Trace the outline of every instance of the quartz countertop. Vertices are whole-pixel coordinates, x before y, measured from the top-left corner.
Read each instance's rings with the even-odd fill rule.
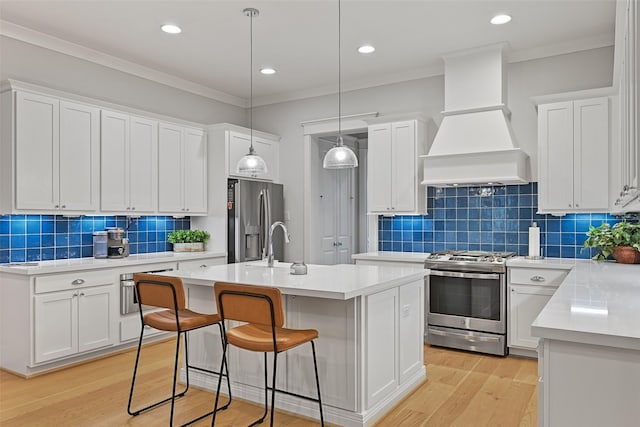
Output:
[[[271,269],[262,261],[213,266],[203,268],[196,271],[177,271],[162,273],[163,275],[179,277],[187,284],[209,286],[213,286],[214,282],[226,282],[275,287],[279,288],[283,294],[345,300],[364,295],[376,293],[418,280],[422,280],[429,271],[422,268],[391,266],[370,266],[348,264],[330,265],[308,265],[308,275],[290,275],[290,263],[277,263]]]
[[[374,252],[361,253],[352,255],[352,259],[358,260],[383,261],[410,262],[414,262],[418,264],[423,263],[430,254],[431,253],[411,252],[378,251],[372,251]]]
[[[209,258],[222,257],[226,257],[226,252],[208,252],[160,252],[130,255],[124,258],[112,258],[98,259],[91,257],[44,261],[32,263],[0,264],[0,272],[5,273],[23,275],[35,275],[40,274],[82,271],[96,269],[115,268],[126,266],[167,262],[176,262]]]
[[[557,259],[534,261],[514,259],[508,262],[508,266],[536,266],[547,268],[573,267],[571,271],[532,324],[532,335],[544,338],[630,349],[640,350],[640,265],[629,265],[606,261]]]
[[[553,269],[572,270],[576,265],[576,263],[580,263],[591,262],[583,259],[561,258],[546,258],[534,260],[519,256],[517,257],[509,258],[507,261],[507,267],[519,267],[538,268]]]

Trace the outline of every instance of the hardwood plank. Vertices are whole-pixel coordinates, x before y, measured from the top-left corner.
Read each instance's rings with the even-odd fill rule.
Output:
[[[375,426],[447,426],[451,425],[478,426],[537,426],[537,365],[535,360],[511,357],[503,358],[435,347],[425,345],[425,363],[427,367],[427,380],[410,395],[377,422]],[[152,426],[168,424],[169,409],[167,405],[131,418],[126,411],[131,376],[135,359],[135,351],[129,351],[106,358],[28,379],[21,378],[0,370],[0,424],[4,427],[35,427],[66,426],[77,427]],[[156,400],[169,394],[171,386],[172,364],[176,341],[172,340],[145,346],[142,355],[136,405]],[[186,396],[176,402],[176,425],[211,410],[215,394],[192,387]],[[219,413],[217,426],[246,426],[263,413],[261,406],[235,398],[229,409]],[[320,425],[317,421],[276,410],[276,424],[280,426],[301,427]],[[194,426],[210,426],[210,418],[194,424]]]

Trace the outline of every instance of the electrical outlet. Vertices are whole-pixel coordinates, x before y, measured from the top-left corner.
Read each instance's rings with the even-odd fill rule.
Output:
[[[284,219],[285,221],[289,221],[290,219],[290,211],[286,210],[285,212],[284,210]]]
[[[405,317],[409,317],[410,313],[410,304],[405,304],[407,305],[403,305],[402,310],[402,316]]]

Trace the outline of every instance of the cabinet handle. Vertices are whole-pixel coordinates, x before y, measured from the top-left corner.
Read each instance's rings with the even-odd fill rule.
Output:
[[[133,207],[132,206],[131,210],[135,210],[137,208]]]
[[[568,207],[572,207],[572,204],[570,203],[569,202]]]
[[[189,208],[186,208],[186,211],[189,211]]]
[[[83,279],[76,279],[71,282],[72,285],[81,285],[85,283],[85,280]]]
[[[544,282],[546,280],[545,277],[537,275],[530,277],[530,279],[531,281],[536,282]]]
[[[73,298],[78,297],[78,293],[77,292],[73,294],[72,297],[75,297]]]
[[[579,204],[574,205],[577,207],[579,207]]]
[[[79,296],[85,296],[85,293],[80,293]]]
[[[206,264],[202,264],[201,266],[200,264],[200,268],[205,268],[208,266]]]
[[[130,207],[127,207],[126,210],[130,210]]]
[[[66,208],[66,205],[62,205],[61,208],[64,209]]]
[[[59,207],[59,205],[55,205],[54,208],[58,209]]]

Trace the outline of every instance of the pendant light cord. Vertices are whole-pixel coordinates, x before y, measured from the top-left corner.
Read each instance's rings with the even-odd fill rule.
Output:
[[[250,154],[254,154],[253,141],[253,26],[254,10],[250,10],[249,14],[250,16]]]
[[[338,146],[343,145],[343,140],[341,132],[341,0],[338,0],[338,135],[337,142]]]

